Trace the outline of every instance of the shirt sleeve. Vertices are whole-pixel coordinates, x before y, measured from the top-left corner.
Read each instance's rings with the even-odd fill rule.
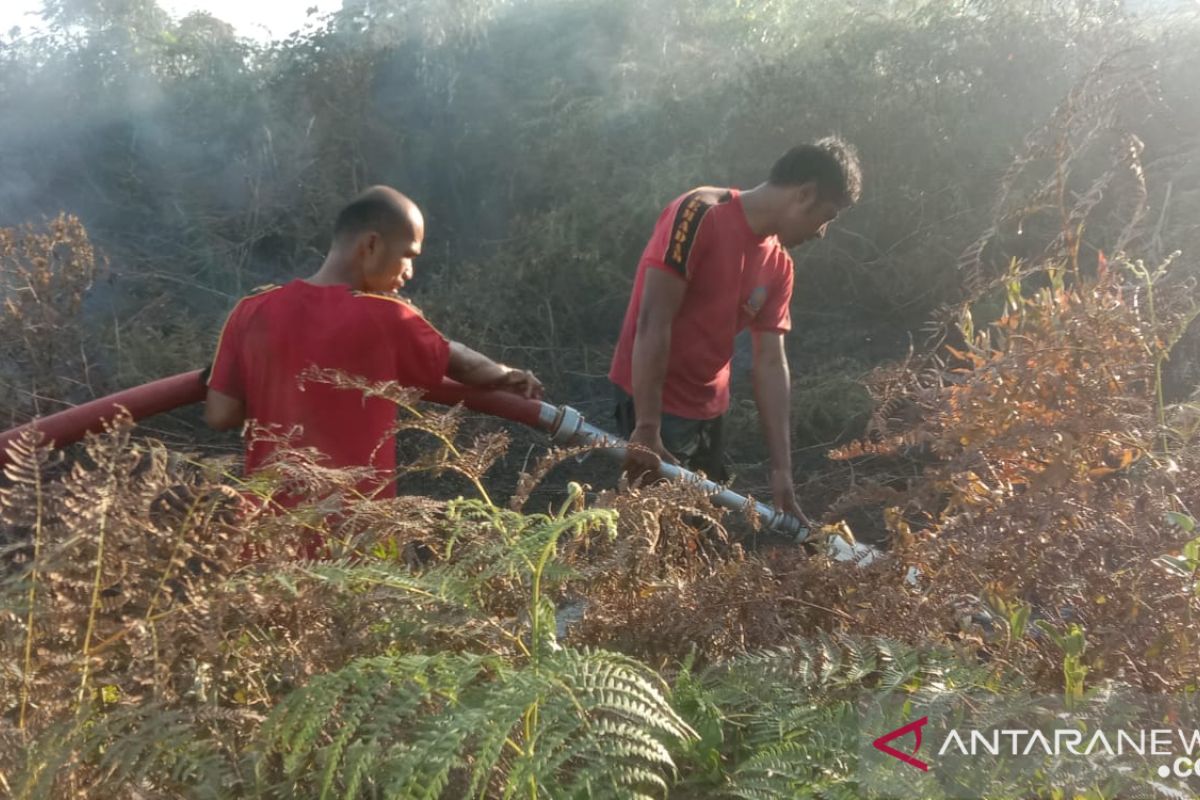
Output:
[[[777,266],[778,274],[771,284],[766,302],[753,319],[750,326],[752,331],[762,333],[785,333],[791,330],[790,306],[794,282],[794,268],[790,256],[785,252],[781,252],[778,257]]]
[[[243,307],[240,302],[230,313],[221,331],[208,380],[208,387],[228,396],[244,400],[244,386],[242,378],[242,316],[241,311]]]
[[[415,311],[399,308],[396,323],[396,379],[403,385],[424,388],[433,388],[440,385],[448,369],[450,353],[450,344],[447,338]]]
[[[689,282],[695,277],[698,265],[703,264],[713,225],[702,224],[712,206],[698,193],[683,196],[678,203],[668,207],[660,217],[651,244],[647,249],[644,259],[648,266],[669,272]]]

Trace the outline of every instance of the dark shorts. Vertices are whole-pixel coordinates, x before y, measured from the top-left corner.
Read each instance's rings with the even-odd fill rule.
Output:
[[[689,470],[704,472],[709,479],[720,482],[729,480],[724,458],[724,429],[725,415],[705,420],[690,419],[663,413],[661,423],[661,436],[665,447]],[[614,385],[615,415],[619,435],[627,440],[632,434],[636,421],[633,398],[621,388]]]

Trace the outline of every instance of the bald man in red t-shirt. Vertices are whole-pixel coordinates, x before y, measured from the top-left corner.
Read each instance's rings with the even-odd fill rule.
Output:
[[[795,498],[790,451],[790,379],[783,338],[790,327],[789,305],[793,287],[793,263],[786,249],[820,237],[841,209],[858,200],[862,180],[856,152],[838,138],[831,137],[793,148],[776,162],[767,181],[745,192],[734,188],[702,187],[678,197],[662,212],[641,259],[609,375],[617,391],[616,417],[621,434],[644,449],[629,448],[626,468],[635,474],[657,469],[660,457],[703,471],[717,481],[727,480],[723,460],[723,421],[730,402],[729,383],[735,336],[748,326],[753,334],[753,381],[760,420],[770,455],[774,506],[810,524]]]
[[[302,433],[294,446],[317,448],[332,467],[372,467],[375,473],[357,487],[365,494],[378,497],[394,496],[395,441],[389,432],[395,420],[396,406],[381,398],[364,398],[361,393],[310,381],[301,386],[297,376],[309,367],[333,369],[374,381],[393,381],[416,388],[435,388],[446,376],[468,385],[512,391],[528,397],[541,396],[542,385],[532,373],[502,365],[440,334],[417,310],[396,294],[413,275],[413,261],[421,252],[425,225],[419,207],[396,190],[380,186],[367,190],[342,209],[336,220],[332,248],[314,276],[262,291],[239,301],[224,326],[208,381],[205,421],[219,431],[239,427],[248,419],[283,434],[298,426]],[[245,471],[248,475],[259,469],[275,448],[268,440],[247,440]],[[301,498],[277,498],[286,505]]]

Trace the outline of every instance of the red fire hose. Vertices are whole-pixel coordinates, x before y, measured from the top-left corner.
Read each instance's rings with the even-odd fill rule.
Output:
[[[196,370],[145,384],[56,413],[0,433],[0,467],[8,461],[7,448],[27,430],[37,430],[56,446],[61,447],[77,442],[90,432],[97,432],[124,406],[135,421],[204,400],[206,392],[201,370]],[[441,386],[426,393],[424,399],[444,405],[462,404],[472,410],[511,420],[548,433],[556,445],[592,444],[619,458],[623,458],[626,442],[588,423],[579,412],[569,406],[556,407],[542,401],[527,399],[508,392],[483,390],[468,387],[446,379]],[[714,504],[734,510],[743,510],[752,502],[748,498],[681,468],[664,462],[660,471],[667,478],[694,482],[710,495]],[[809,532],[798,519],[761,503],[754,503],[758,515],[766,526],[802,541]]]
[[[21,426],[0,433],[0,466],[7,462],[7,450],[10,443],[17,440],[26,430],[38,430],[59,448],[80,441],[88,433],[100,432],[105,422],[116,416],[119,407],[127,408],[134,421],[203,401],[207,392],[200,369],[180,374],[129,389],[40,418]],[[507,392],[490,392],[473,389],[446,379],[441,387],[427,393],[425,399],[445,405],[462,403],[473,410],[508,419],[537,428],[542,404]]]
[[[134,421],[204,400],[206,389],[201,380],[202,371],[197,370],[162,379],[79,405],[35,420],[27,424],[0,433],[0,466],[8,462],[7,451],[10,444],[18,439],[25,431],[36,429],[57,446],[62,447],[78,441],[87,434],[101,431],[104,423],[116,415],[119,407],[127,408]]]

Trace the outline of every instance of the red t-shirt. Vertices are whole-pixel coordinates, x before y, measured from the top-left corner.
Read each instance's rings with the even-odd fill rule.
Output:
[[[709,419],[722,415],[729,406],[730,367],[736,334],[747,327],[757,332],[785,332],[791,329],[789,306],[793,287],[793,263],[775,236],[756,237],[746,218],[738,189],[702,188],[687,193],[674,200],[661,214],[639,262],[636,279],[609,374],[610,380],[632,395],[632,353],[645,276],[648,269],[663,270],[688,283],[682,305],[673,323],[668,368],[663,388],[663,411],[682,418]]]
[[[310,381],[301,386],[297,376],[312,364],[376,381],[395,381],[407,386],[430,388],[441,383],[449,361],[449,342],[412,307],[396,297],[353,291],[346,285],[320,286],[298,280],[243,298],[232,311],[222,331],[208,383],[212,389],[244,401],[246,417],[283,434],[297,425],[303,430],[295,445],[315,448],[329,458],[323,465],[335,467],[373,466],[378,476],[359,483],[359,490],[382,497],[394,496],[395,440],[388,433],[396,418],[396,405],[382,398],[366,398],[359,392]],[[268,441],[247,441],[245,470],[248,475],[260,467],[275,447]],[[300,499],[296,498],[278,498],[286,506]]]

